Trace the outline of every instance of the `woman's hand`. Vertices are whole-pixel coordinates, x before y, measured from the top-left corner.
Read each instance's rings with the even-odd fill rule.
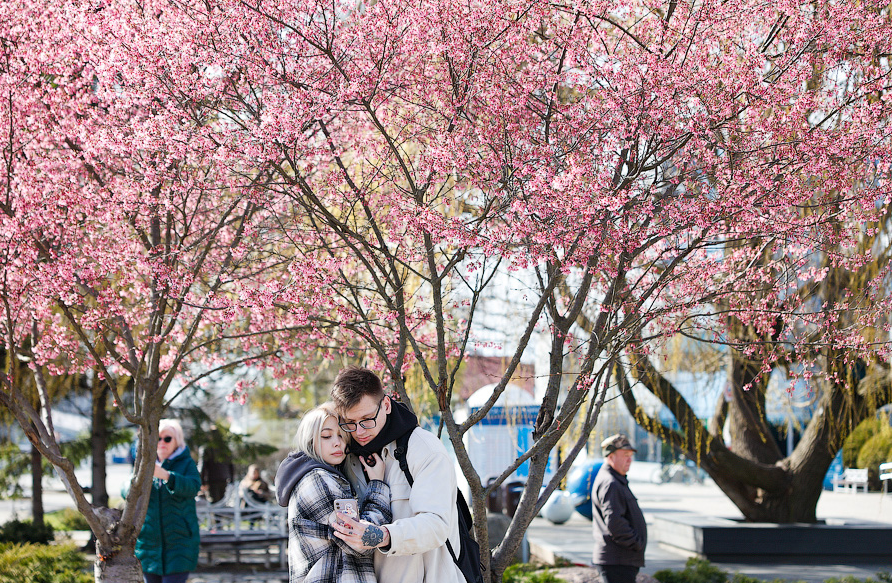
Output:
[[[170,476],[170,472],[162,467],[161,464],[156,462],[153,474],[154,477],[164,480],[168,480]]]
[[[388,530],[383,526],[379,526],[363,520],[355,520],[340,512],[337,512],[337,519],[332,526],[336,531],[334,535],[344,541],[352,547],[361,550],[382,547],[390,546],[390,538]]]
[[[374,461],[374,466],[369,466],[363,456],[358,456],[361,464],[365,470],[366,474],[370,480],[378,480],[383,481],[385,473],[385,466],[381,458],[378,454],[371,454]]]

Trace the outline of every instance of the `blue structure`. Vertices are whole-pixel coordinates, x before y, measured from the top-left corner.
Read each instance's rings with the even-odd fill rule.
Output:
[[[833,486],[832,479],[842,473],[844,468],[842,458],[842,450],[840,450],[834,458],[830,465],[826,474],[823,480],[823,490],[833,491]]]
[[[574,467],[568,472],[566,491],[576,496],[582,497],[583,501],[575,507],[576,511],[588,519],[592,521],[593,515],[591,492],[594,479],[604,462],[601,458],[596,460],[589,460]]]
[[[532,433],[539,410],[539,405],[527,405],[523,406],[495,406],[490,409],[486,416],[466,433],[465,441],[471,461],[478,474],[484,477],[499,475],[507,466],[530,449],[533,444]],[[526,481],[529,474],[530,461],[524,461],[512,475],[512,479]],[[552,452],[546,470],[546,479],[553,471]],[[470,414],[476,413],[480,408],[470,407]]]

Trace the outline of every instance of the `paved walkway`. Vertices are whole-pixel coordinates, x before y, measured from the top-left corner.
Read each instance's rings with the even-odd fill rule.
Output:
[[[659,513],[695,512],[708,515],[740,519],[741,514],[714,484],[699,485],[657,484],[633,481],[631,485],[649,522]],[[589,563],[592,543],[591,522],[575,514],[566,524],[555,525],[541,518],[535,519],[528,530],[527,537],[531,545],[546,549],[576,564],[585,565]],[[770,581],[777,578],[818,583],[832,577],[854,576],[860,579],[875,577],[879,571],[892,571],[892,565],[760,565],[715,563],[721,568],[731,573],[738,572]],[[892,494],[883,499],[880,493],[859,494],[824,492],[817,507],[818,518],[829,520],[886,522],[892,529]],[[190,579],[190,583],[287,583],[287,571],[265,571],[260,556],[254,564],[251,557],[244,557],[248,562],[237,567],[228,562],[223,566],[202,566]],[[687,559],[685,555],[651,540],[646,553],[646,566],[642,572],[649,574],[663,568],[682,569]],[[0,523],[10,520],[14,515],[23,518],[30,516],[29,500],[1,500],[0,505]],[[70,498],[63,492],[45,491],[44,496],[45,510],[50,511],[72,506]],[[226,559],[216,553],[215,560]]]
[[[638,500],[649,524],[655,514],[688,512],[732,518],[742,518],[741,513],[712,482],[702,485],[656,484],[633,481],[630,485]],[[530,543],[567,559],[576,564],[589,564],[591,559],[592,536],[591,523],[577,513],[569,521],[561,525],[555,525],[541,518],[535,518],[526,534]],[[766,565],[714,563],[730,573],[738,572],[770,581],[777,578],[818,583],[832,577],[854,576],[861,579],[873,577],[880,571],[892,571],[892,565],[804,565],[798,564]],[[823,492],[816,510],[819,518],[827,520],[886,522],[892,529],[892,494],[885,501],[879,493],[859,494]],[[661,569],[682,569],[688,556],[651,540],[646,550],[646,566],[641,572],[649,574]]]

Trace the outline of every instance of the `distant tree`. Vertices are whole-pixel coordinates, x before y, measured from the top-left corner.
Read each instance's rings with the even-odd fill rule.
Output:
[[[645,354],[631,352],[629,358],[631,375],[669,408],[680,427],[676,430],[650,415],[639,405],[631,389],[622,392],[630,411],[642,426],[682,450],[708,473],[749,520],[767,522],[816,522],[816,508],[827,469],[847,438],[861,421],[873,417],[878,408],[892,401],[892,378],[886,358],[888,316],[874,311],[874,303],[889,294],[889,220],[882,214],[875,222],[864,225],[864,234],[843,242],[812,248],[813,255],[806,257],[808,278],[792,279],[801,273],[779,249],[763,253],[761,262],[769,286],[747,290],[751,301],[766,307],[761,317],[730,301],[702,310],[697,325],[680,329],[697,343],[718,342],[727,345],[727,390],[718,396],[714,416],[706,423],[697,418],[684,396]],[[806,424],[795,450],[786,456],[772,436],[766,404],[770,374],[777,369],[815,395],[816,411]],[[722,436],[726,426],[732,442],[726,445]],[[854,240],[864,257],[848,248]],[[763,240],[750,245],[764,249]],[[854,263],[846,261],[854,255],[861,258]],[[704,328],[711,328],[715,335],[707,335]]]
[[[28,451],[20,451],[18,444],[11,444],[3,453],[4,462],[0,468],[0,483],[4,483],[14,496],[21,494],[20,479],[25,475],[30,475],[31,489],[31,514],[33,522],[40,527],[44,525],[43,480],[45,476],[52,473],[52,467],[43,457],[37,447],[33,443]],[[0,360],[3,364],[3,371],[10,371],[10,376],[20,378],[21,395],[37,413],[41,414],[43,402],[37,388],[34,376],[26,364],[34,356],[30,352],[17,354],[15,360],[7,358],[8,353],[0,347]],[[76,375],[62,375],[49,379],[46,389],[46,403],[57,403],[64,398],[70,398],[81,389],[82,376]],[[0,420],[5,426],[15,422],[14,418],[6,407],[0,407]],[[77,460],[83,462],[84,455]]]

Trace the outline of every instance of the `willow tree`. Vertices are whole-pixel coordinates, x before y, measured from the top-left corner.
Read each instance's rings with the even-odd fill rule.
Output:
[[[631,412],[643,427],[685,452],[708,473],[749,520],[771,522],[814,522],[824,476],[841,445],[856,424],[892,400],[892,379],[888,369],[889,211],[889,40],[875,36],[874,23],[889,21],[889,7],[879,2],[866,7],[871,15],[866,22],[831,32],[821,18],[845,8],[841,3],[825,2],[793,10],[793,6],[778,7],[757,51],[763,65],[763,90],[770,91],[785,81],[798,88],[795,97],[754,119],[748,109],[733,113],[735,130],[715,135],[715,153],[731,160],[747,159],[767,146],[760,179],[774,193],[803,188],[790,210],[790,220],[814,225],[795,238],[783,231],[756,238],[727,238],[715,243],[724,271],[711,274],[714,279],[737,279],[745,269],[757,274],[729,293],[719,294],[693,312],[674,320],[669,326],[692,343],[717,343],[726,349],[726,392],[718,396],[713,417],[702,421],[655,360],[648,357],[648,334],[661,339],[666,329],[641,321],[641,344],[626,351],[626,365],[616,377],[628,389],[625,370],[668,408],[678,425],[675,429],[642,409],[631,390],[621,392]],[[772,436],[765,406],[769,380],[774,370],[789,378],[788,392],[796,385],[813,395],[817,412],[807,421],[800,443],[790,455],[783,454]],[[780,146],[765,142],[765,125],[795,118],[802,127]],[[729,166],[728,172],[703,176],[710,187],[718,191],[733,183],[752,184]],[[744,212],[761,221],[776,201],[768,201]],[[859,101],[856,109],[872,119],[872,127],[857,129],[859,114],[846,108]],[[838,174],[830,168],[839,159],[849,160],[850,171]],[[852,130],[851,142],[827,140]],[[844,37],[847,48],[842,50],[831,40]],[[742,50],[736,57],[748,60],[754,55]],[[726,446],[722,436],[726,427],[732,441]],[[856,203],[861,194],[874,194]],[[779,147],[790,156],[776,155]]]
[[[639,423],[695,460],[714,480],[748,520],[766,522],[815,522],[817,504],[828,468],[851,431],[885,404],[892,403],[892,377],[885,357],[888,340],[888,317],[873,310],[877,303],[884,303],[889,283],[888,207],[884,205],[882,215],[862,228],[854,246],[840,243],[812,247],[807,260],[810,279],[790,278],[797,273],[786,256],[765,249],[764,241],[748,241],[746,247],[762,251],[757,261],[764,268],[766,286],[748,290],[749,300],[762,305],[760,318],[741,308],[737,300],[717,303],[699,313],[696,325],[682,327],[679,332],[694,344],[717,343],[724,347],[726,366],[726,390],[718,395],[712,419],[698,419],[688,401],[660,368],[641,352],[629,352],[629,373],[668,408],[679,425],[677,429],[648,414],[638,403],[623,374],[618,378],[625,383],[624,400]],[[810,393],[815,412],[805,423],[800,441],[790,453],[781,452],[771,430],[766,403],[769,389]],[[775,370],[788,380],[772,388],[770,381]],[[782,303],[783,309],[770,309]],[[722,436],[727,431],[730,443]]]

